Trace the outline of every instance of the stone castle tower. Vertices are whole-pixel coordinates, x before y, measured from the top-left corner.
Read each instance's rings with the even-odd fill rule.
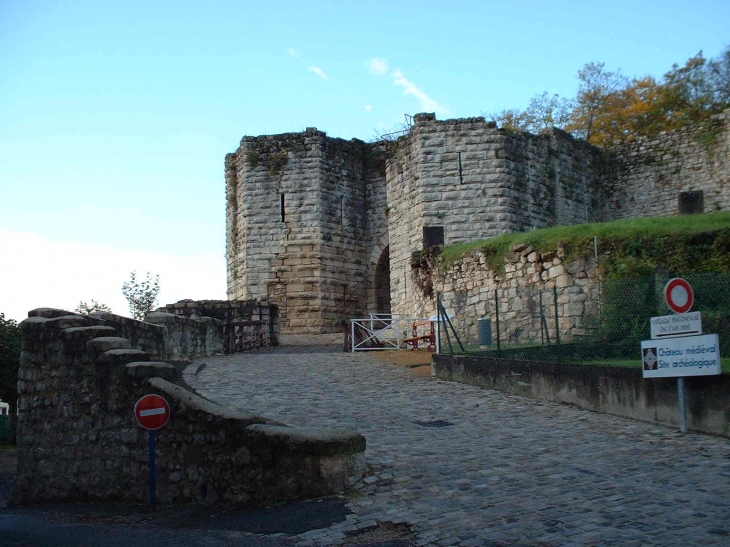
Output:
[[[676,214],[683,207],[712,210],[730,210],[728,149],[730,144],[726,112],[717,118],[717,153],[711,153],[690,129],[647,141],[639,141],[607,153],[556,129],[536,135],[507,133],[480,117],[440,121],[432,114],[417,114],[409,132],[396,141],[376,143],[331,138],[313,128],[300,133],[243,138],[237,151],[226,156],[228,299],[266,299],[279,305],[281,330],[285,333],[337,332],[342,320],[374,313],[407,313],[407,301],[414,288],[410,274],[412,253],[430,245],[466,242],[518,231],[635,216]]]

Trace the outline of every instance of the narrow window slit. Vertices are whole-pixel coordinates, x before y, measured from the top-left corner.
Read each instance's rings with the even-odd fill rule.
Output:
[[[285,194],[281,192],[280,197],[280,211],[281,221],[284,222],[285,220]]]

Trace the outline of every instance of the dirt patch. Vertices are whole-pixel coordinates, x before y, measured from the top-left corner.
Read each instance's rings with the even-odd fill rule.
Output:
[[[431,371],[430,367],[432,354],[422,350],[405,350],[401,351],[376,351],[372,352],[377,358],[385,362],[398,366],[408,368],[411,374],[415,377],[431,377]]]

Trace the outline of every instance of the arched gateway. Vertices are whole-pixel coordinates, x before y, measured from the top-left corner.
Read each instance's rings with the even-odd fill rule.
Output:
[[[368,296],[368,313],[391,314],[390,273],[390,264],[389,239],[387,231],[379,240],[375,246],[370,256],[369,265],[369,271],[371,272],[370,293]]]

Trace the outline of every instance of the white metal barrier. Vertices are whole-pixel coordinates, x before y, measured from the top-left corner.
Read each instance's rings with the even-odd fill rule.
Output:
[[[370,314],[370,317],[351,319],[351,326],[350,335],[352,351],[399,350],[417,346],[419,342],[406,342],[415,337],[418,326],[433,325],[435,352],[439,353],[439,323],[431,318],[404,318],[391,314]],[[362,335],[359,342],[355,333],[359,330]]]

